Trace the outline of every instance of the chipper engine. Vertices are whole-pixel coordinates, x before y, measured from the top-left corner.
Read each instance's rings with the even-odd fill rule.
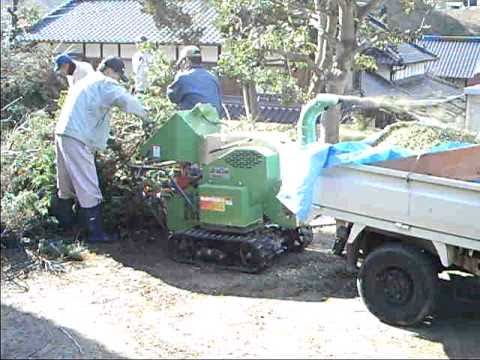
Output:
[[[169,233],[168,250],[171,257],[177,261],[189,263],[212,262],[222,267],[250,273],[259,272],[271,265],[273,259],[280,254],[289,251],[302,251],[312,240],[312,230],[308,225],[300,223],[294,214],[287,209],[276,197],[282,183],[280,167],[280,142],[272,143],[258,137],[232,133],[221,133],[222,124],[215,109],[208,104],[200,104],[189,111],[178,111],[140,148],[141,156],[146,160],[141,164],[132,165],[137,173],[156,172],[157,178],[155,186],[158,190],[145,189],[144,193],[161,199]],[[312,136],[311,131],[315,132],[315,119],[327,107],[336,104],[337,100],[327,98],[315,102],[303,109],[299,125],[300,142]]]

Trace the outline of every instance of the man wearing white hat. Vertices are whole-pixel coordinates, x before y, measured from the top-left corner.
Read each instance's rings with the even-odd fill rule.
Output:
[[[202,61],[200,49],[196,46],[186,46],[182,51],[179,59],[176,64],[178,71],[173,82],[167,87],[167,95],[171,101],[179,105],[182,110],[187,110],[192,109],[197,103],[209,103],[215,107],[220,117],[224,117],[224,112],[222,106],[222,97],[220,84],[218,78],[213,74],[201,66]]]

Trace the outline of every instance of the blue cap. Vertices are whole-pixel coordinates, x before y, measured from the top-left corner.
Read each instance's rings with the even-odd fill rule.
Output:
[[[58,71],[61,65],[69,63],[73,63],[73,60],[68,54],[64,53],[59,55],[55,58],[55,64],[54,71]]]

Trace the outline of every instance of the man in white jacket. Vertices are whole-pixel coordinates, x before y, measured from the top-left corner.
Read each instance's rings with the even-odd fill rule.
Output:
[[[123,87],[118,80],[128,81],[124,72],[125,66],[122,60],[117,57],[109,57],[100,64],[97,70],[75,84],[70,90],[61,111],[55,132],[58,199],[55,208],[52,207],[52,215],[56,216],[61,226],[66,229],[74,225],[75,221],[72,209],[76,198],[80,207],[79,217],[88,232],[87,242],[102,242],[114,240],[113,236],[105,234],[103,230],[101,209],[102,195],[96,170],[94,158],[95,151],[102,150],[106,148],[110,132],[110,111],[113,107],[117,107],[126,112],[135,114],[145,119],[147,114],[142,104]]]
[[[62,74],[67,77],[70,87],[88,75],[94,72],[92,65],[87,62],[78,61],[73,59],[70,55],[63,53],[65,54],[61,54],[55,58],[55,66],[54,71]]]

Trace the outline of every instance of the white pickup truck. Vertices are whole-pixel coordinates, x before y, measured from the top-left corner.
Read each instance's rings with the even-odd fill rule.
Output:
[[[480,271],[480,145],[391,161],[379,162],[372,165],[346,165],[325,169],[315,184],[314,213],[334,217],[342,225],[337,227],[337,252],[341,252],[346,245],[347,261],[351,269],[358,269],[358,290],[368,309],[382,321],[396,325],[412,325],[421,321],[432,312],[439,281],[438,274],[446,269],[459,269],[479,278]]]

